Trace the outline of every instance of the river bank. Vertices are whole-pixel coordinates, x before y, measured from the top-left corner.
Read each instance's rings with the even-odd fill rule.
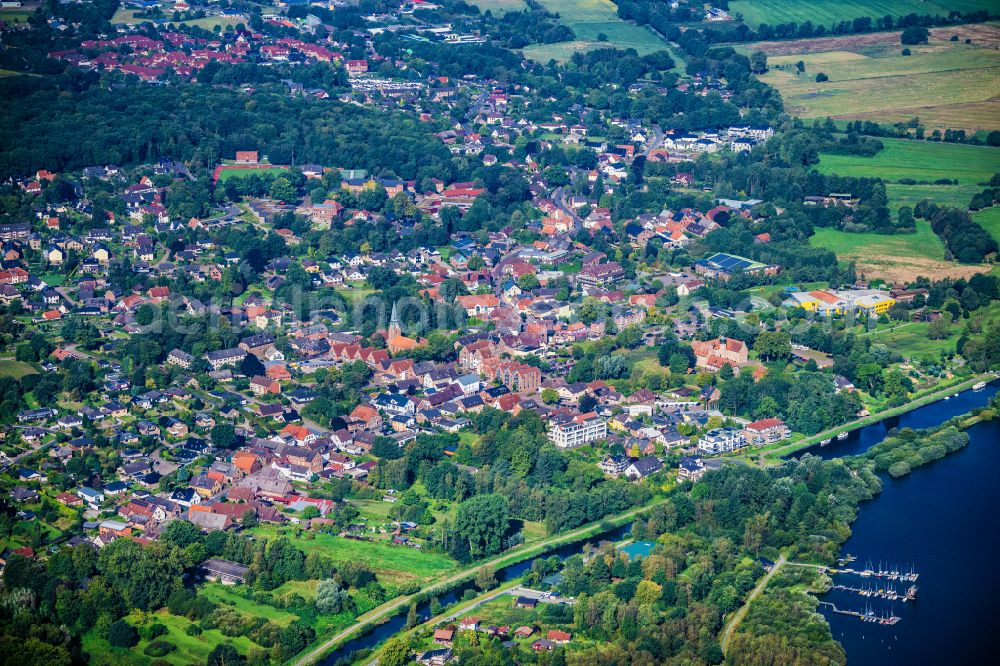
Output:
[[[973,386],[980,382],[993,382],[984,390],[989,390],[989,386],[995,386],[996,376],[989,374],[974,376],[959,383],[914,399],[904,405],[863,417],[794,442],[784,442],[758,449],[746,455],[755,458],[765,458],[776,462],[782,458],[794,456],[819,445],[825,440],[835,438],[838,434],[846,432],[849,439],[859,431],[874,425],[892,420],[919,409],[953,399],[957,393],[959,398],[971,392]]]

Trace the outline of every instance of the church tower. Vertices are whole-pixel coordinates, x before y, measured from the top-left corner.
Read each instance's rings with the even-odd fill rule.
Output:
[[[391,317],[386,333],[386,340],[391,341],[401,336],[401,328],[398,315],[396,302],[394,303],[392,308]]]

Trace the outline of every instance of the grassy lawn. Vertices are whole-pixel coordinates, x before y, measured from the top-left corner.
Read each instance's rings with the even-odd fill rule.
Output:
[[[209,653],[220,643],[229,642],[242,654],[246,654],[249,648],[256,645],[248,637],[226,637],[217,629],[205,631],[198,636],[189,636],[184,632],[192,622],[186,618],[173,615],[164,609],[146,616],[150,623],[157,622],[166,626],[168,631],[157,639],[173,644],[177,649],[164,657],[159,658],[170,664],[181,666],[206,663]],[[104,639],[96,635],[96,631],[92,630],[83,636],[83,648],[92,658],[91,663],[110,664],[149,663],[151,659],[143,655],[143,651],[150,641],[142,640],[133,649],[114,648]],[[140,619],[137,613],[126,618],[130,624],[137,625]]]
[[[282,626],[286,626],[298,617],[293,614],[269,605],[257,603],[245,598],[236,592],[233,586],[228,586],[218,583],[211,583],[205,585],[201,590],[202,595],[215,603],[229,607],[249,617],[263,617]],[[311,584],[315,587],[315,581],[294,581],[299,584]]]
[[[740,15],[753,28],[764,22],[772,26],[779,23],[811,21],[815,25],[823,25],[829,27],[831,23],[867,16],[877,18],[887,15],[895,17],[912,13],[923,15],[947,15],[952,9],[964,12],[982,9],[994,10],[996,5],[989,0],[815,0],[806,3],[800,0],[731,0],[729,6],[731,13]]]
[[[553,58],[557,60],[567,60],[575,51],[584,51],[602,47],[634,48],[641,56],[659,50],[670,50],[669,45],[649,28],[624,21],[617,16],[617,7],[609,0],[541,0],[541,4],[549,11],[560,15],[560,21],[573,29],[577,39],[571,42],[531,47],[524,52],[527,57],[543,62]],[[606,42],[599,39],[602,33],[606,38]],[[671,52],[675,61],[680,62],[679,58]]]
[[[178,25],[189,26],[197,26],[210,31],[217,25],[224,31],[227,26],[235,26],[240,23],[246,24],[247,20],[241,17],[208,16],[203,18],[180,22]]]
[[[1000,243],[1000,207],[993,207],[993,208],[982,210],[973,214],[973,218]]]
[[[363,299],[377,291],[367,286],[365,283],[356,283],[354,284],[335,288],[338,293],[346,299],[348,303],[352,303],[358,299]]]
[[[33,12],[27,10],[23,8],[12,8],[10,9],[0,9],[0,20],[9,23],[26,23],[28,18]]]
[[[943,28],[931,38],[928,45],[910,46],[911,56],[902,56],[900,43],[873,42],[870,36],[832,40],[803,40],[803,48],[808,49],[807,41],[830,45],[827,51],[790,53],[787,46],[776,48],[783,54],[769,57],[769,72],[761,78],[781,91],[789,111],[804,118],[859,118],[891,123],[919,117],[927,130],[953,128],[973,131],[1000,128],[1000,102],[997,98],[997,69],[1000,65],[1000,52],[974,39],[972,45],[952,41]],[[817,83],[814,77],[821,72],[829,76],[829,82]],[[985,27],[993,39],[1000,36],[1000,28]],[[794,64],[801,60],[806,65],[804,74],[798,74]]]
[[[30,365],[24,362],[8,359],[0,359],[0,376],[9,376],[18,379],[27,375],[33,374],[37,374],[37,370]]]
[[[481,436],[478,434],[470,430],[464,430],[458,433],[460,444],[474,446],[481,441]]]
[[[316,597],[316,588],[318,581],[314,580],[307,580],[305,581],[288,581],[273,590],[272,593],[276,598],[282,598],[293,594],[297,594],[308,600]]]
[[[42,281],[43,281],[50,286],[55,287],[59,287],[65,282],[67,278],[66,274],[60,273],[47,273],[41,276]]]
[[[928,332],[930,324],[925,322],[913,322],[913,323],[897,325],[894,330],[877,331],[870,336],[873,342],[883,344],[906,357],[911,358],[921,358],[929,355],[935,356],[942,351],[954,351],[957,340],[961,329],[958,325],[954,325],[952,334],[947,338],[939,340],[934,340],[929,337]]]
[[[447,556],[435,553],[424,552],[403,546],[394,546],[388,543],[355,541],[324,533],[315,533],[315,538],[308,539],[287,529],[289,537],[295,545],[306,553],[318,552],[330,558],[336,563],[353,560],[366,562],[383,582],[398,583],[433,580],[442,574],[454,570],[457,566],[456,562]],[[251,533],[269,538],[276,538],[282,531],[272,526],[252,528]]]

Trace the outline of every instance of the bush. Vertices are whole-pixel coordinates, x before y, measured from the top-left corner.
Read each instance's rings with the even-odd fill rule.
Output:
[[[202,634],[202,628],[196,624],[192,623],[186,628],[185,633],[189,636],[198,636]]]
[[[828,76],[824,73],[818,73],[815,78],[815,81],[818,83],[826,82],[829,80]]]
[[[112,646],[117,647],[131,648],[137,644],[139,640],[139,635],[135,628],[123,620],[118,620],[111,624],[108,631],[108,641]]]
[[[906,48],[902,49],[901,54],[903,56],[910,56],[911,52],[909,48]]]
[[[892,464],[888,469],[889,474],[893,477],[896,478],[904,476],[911,472],[911,467],[906,461],[900,461]]]
[[[166,655],[175,650],[176,650],[176,646],[167,641],[161,640],[155,640],[148,644],[143,651],[146,656],[155,657],[161,657]]]
[[[161,623],[154,623],[144,627],[143,627],[138,631],[142,639],[151,641],[167,633],[167,627]]]

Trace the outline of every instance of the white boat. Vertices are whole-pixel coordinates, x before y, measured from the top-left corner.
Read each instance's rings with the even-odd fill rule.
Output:
[[[838,433],[836,437],[839,440],[843,440],[847,438],[849,433],[845,431],[845,432]]]
[[[986,387],[986,383],[985,381],[981,381],[972,386],[973,390],[981,390],[985,388]]]
[[[828,438],[821,441],[821,446],[824,446],[828,444],[832,441],[832,438]]]

